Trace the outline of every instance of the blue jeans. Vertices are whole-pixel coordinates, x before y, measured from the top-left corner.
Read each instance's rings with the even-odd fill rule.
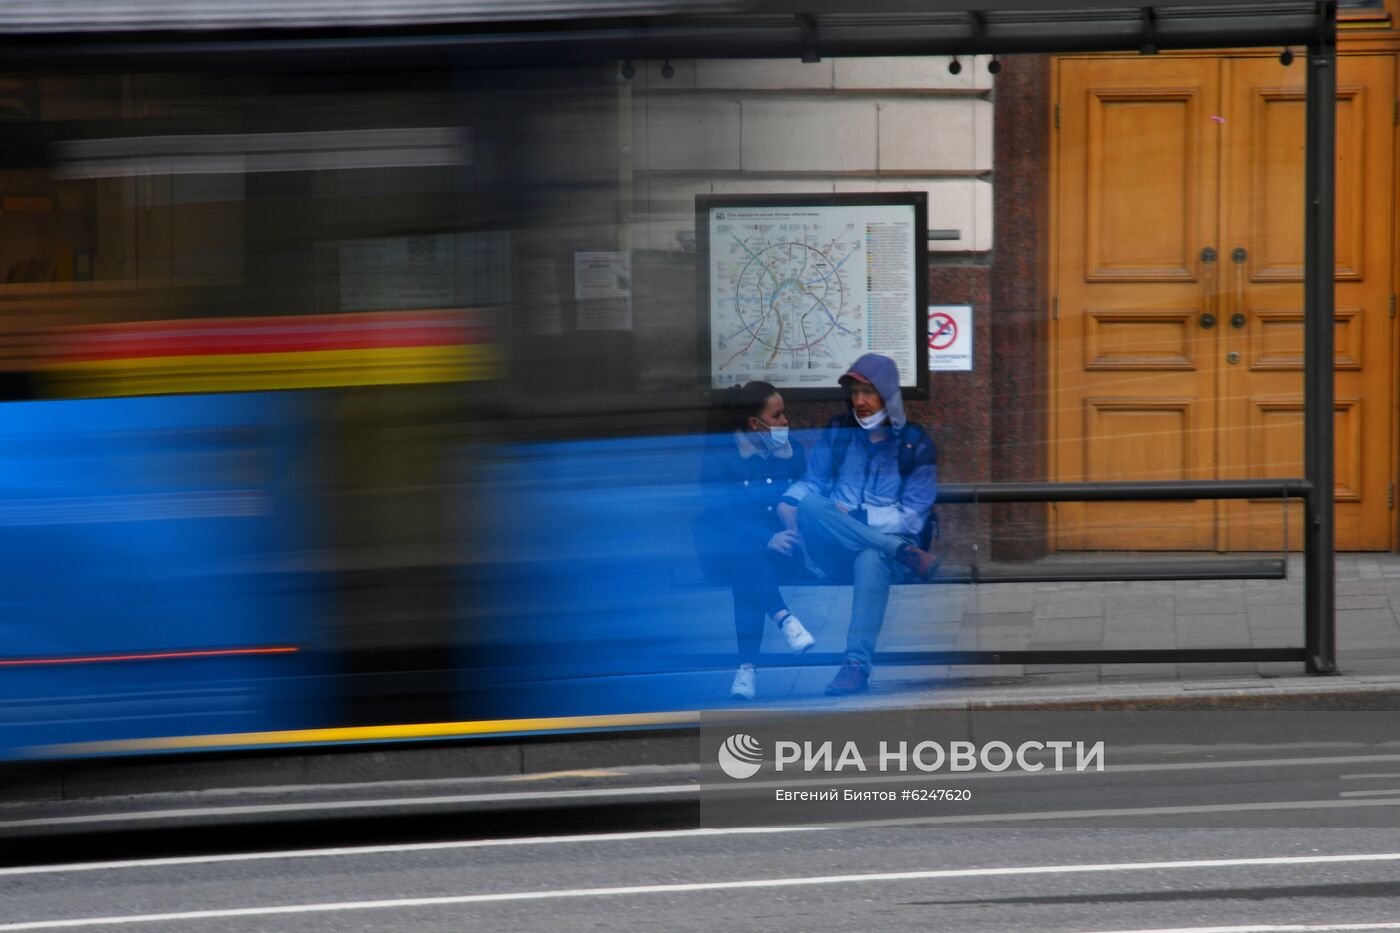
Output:
[[[810,557],[825,574],[838,580],[850,580],[853,585],[852,617],[847,639],[846,656],[868,673],[871,669],[874,650],[884,620],[891,584],[912,578],[912,572],[896,561],[894,556],[902,546],[913,543],[910,539],[874,530],[842,511],[828,497],[809,495],[800,500],[797,513],[798,525]]]

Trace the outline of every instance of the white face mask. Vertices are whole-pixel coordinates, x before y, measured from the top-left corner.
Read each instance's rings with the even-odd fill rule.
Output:
[[[763,440],[768,448],[775,451],[786,445],[788,441],[788,432],[789,430],[787,426],[767,426],[768,430],[762,433]]]
[[[857,414],[853,413],[861,427],[868,431],[876,429],[888,421],[888,410],[882,409],[867,418],[863,418]]]

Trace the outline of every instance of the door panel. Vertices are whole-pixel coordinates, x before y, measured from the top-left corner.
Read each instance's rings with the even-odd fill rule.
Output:
[[[1132,370],[1153,369],[1188,370],[1194,369],[1194,334],[1192,328],[1197,325],[1189,310],[1140,308],[1090,308],[1085,311],[1084,340],[1084,369],[1089,370]]]
[[[1226,176],[1226,196],[1230,196],[1230,181],[1246,183],[1247,238],[1257,246],[1252,278],[1256,281],[1275,279],[1303,281],[1304,241],[1305,100],[1301,74],[1278,75],[1293,70],[1269,61],[1226,62],[1237,106],[1247,108],[1247,123],[1225,129],[1225,145],[1248,150],[1233,153],[1248,160],[1227,166],[1226,172],[1245,172]],[[1363,203],[1367,96],[1380,100],[1384,95],[1366,93],[1365,86],[1342,84],[1337,93],[1335,256],[1338,280],[1362,278],[1364,223]],[[1343,58],[1340,68],[1343,78],[1360,69],[1358,63],[1373,59]],[[1282,86],[1283,80],[1291,78],[1295,86]],[[1248,99],[1240,99],[1247,88]]]
[[[1088,177],[1086,231],[1088,240],[1086,280],[1195,280],[1194,245],[1198,239],[1200,186],[1210,181],[1201,177],[1197,160],[1202,93],[1199,88],[1165,88],[1149,93],[1116,91],[1110,88],[1087,88],[1088,138],[1086,157]],[[1143,184],[1144,176],[1155,180],[1149,191]]]
[[[1060,73],[1062,117],[1057,221],[1059,309],[1055,347],[1057,390],[1055,458],[1061,480],[1170,480],[1210,478],[1215,468],[1214,331],[1201,329],[1217,265],[1202,261],[1201,250],[1213,243],[1218,151],[1209,115],[1218,111],[1217,63],[1189,59],[1064,61]],[[1058,547],[1092,549],[1142,546],[1177,549],[1214,548],[1214,508],[1208,503],[1063,504],[1057,508],[1056,534]]]
[[[1302,335],[1305,136],[1304,67],[1285,67],[1273,57],[1124,59],[1062,59],[1057,72],[1062,125],[1057,134],[1057,215],[1053,226],[1056,270],[1054,476],[1060,481],[1285,477],[1302,475]],[[1391,546],[1392,327],[1389,310],[1393,257],[1391,214],[1394,199],[1393,56],[1359,55],[1340,57],[1337,120],[1336,464],[1338,548],[1383,550]],[[1059,506],[1054,540],[1058,548],[1273,549],[1283,545],[1285,521],[1280,501]],[[1288,516],[1289,546],[1301,547],[1301,511]]]
[[[1242,326],[1223,328],[1221,354],[1238,353],[1239,362],[1223,366],[1222,478],[1303,475],[1302,401],[1304,72],[1269,59],[1236,59],[1223,62],[1224,108],[1234,117],[1223,126],[1221,241],[1229,287],[1222,300],[1225,318],[1241,315]],[[1393,188],[1391,94],[1394,61],[1388,56],[1344,56],[1339,59],[1337,110],[1337,168],[1335,336],[1335,451],[1337,546],[1348,551],[1389,548],[1391,515],[1386,502],[1390,476],[1391,351],[1389,309]],[[1278,502],[1231,502],[1223,508],[1225,548],[1233,550],[1272,549],[1284,545]],[[1289,547],[1301,547],[1301,506],[1291,507]]]

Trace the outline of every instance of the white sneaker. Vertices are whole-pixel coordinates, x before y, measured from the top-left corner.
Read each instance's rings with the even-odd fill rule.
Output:
[[[755,695],[756,677],[755,667],[751,664],[741,664],[737,671],[731,687],[731,697],[752,701]]]
[[[810,649],[816,640],[793,613],[789,613],[780,624],[780,629],[790,649],[796,653],[802,653]]]

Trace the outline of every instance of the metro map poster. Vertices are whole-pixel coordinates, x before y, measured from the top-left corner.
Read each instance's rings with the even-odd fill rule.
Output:
[[[720,388],[760,379],[783,389],[835,389],[838,379],[863,352],[879,352],[896,360],[905,389],[923,389],[927,363],[926,322],[922,314],[926,249],[926,207],[923,194],[752,198],[697,198],[697,223],[702,232],[708,275],[702,276],[703,312],[707,325],[709,387]]]

